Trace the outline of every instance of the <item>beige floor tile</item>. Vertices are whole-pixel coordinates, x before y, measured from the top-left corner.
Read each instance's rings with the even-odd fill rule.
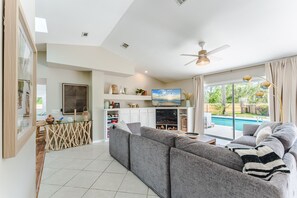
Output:
[[[93,163],[93,160],[79,159],[72,159],[72,162],[63,168],[65,169],[69,169],[82,170],[88,166],[92,161]]]
[[[102,160],[108,160],[113,161],[114,159],[110,156],[109,152],[104,152],[104,153],[100,155],[97,159]]]
[[[97,160],[95,160],[87,166],[84,170],[95,171],[100,172],[104,172],[106,168],[110,165],[111,161]]]
[[[104,190],[117,191],[119,188],[125,176],[125,174],[106,173],[103,173],[91,188]]]
[[[50,168],[61,169],[67,166],[72,163],[72,159],[64,159],[56,158],[45,166],[48,168]]]
[[[50,197],[62,187],[62,186],[55,185],[41,184],[40,186],[39,195],[38,193],[38,198],[48,198]]]
[[[114,197],[116,193],[115,191],[107,191],[101,190],[91,189],[82,197],[85,198],[114,198]]]
[[[120,192],[134,193],[141,194],[145,194],[145,196],[148,192],[148,187],[138,178],[132,173],[130,172],[128,172],[123,181],[119,189]]]
[[[98,178],[101,174],[102,173],[97,172],[83,171],[81,172],[73,178],[67,183],[66,182],[65,186],[75,187],[86,188],[90,188]]]
[[[157,194],[153,191],[150,189],[149,188],[148,195],[157,196]]]
[[[51,176],[55,173],[61,169],[56,169],[44,167],[43,169],[42,176],[42,180],[43,180]]]
[[[64,170],[62,169],[46,179],[42,181],[42,183],[47,184],[59,185],[63,185],[65,184],[76,175],[80,172],[76,170]]]
[[[146,195],[135,194],[127,193],[118,192],[115,197],[116,198],[146,198]]]
[[[116,173],[125,173],[123,174],[127,173],[127,169],[118,162],[115,160],[114,160],[105,171],[105,172]]]
[[[87,189],[79,188],[65,187],[63,187],[55,193],[52,197],[53,198],[81,198],[87,191]]]

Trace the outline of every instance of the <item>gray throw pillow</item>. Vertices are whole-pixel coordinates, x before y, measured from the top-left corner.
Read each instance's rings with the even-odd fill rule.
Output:
[[[284,147],[286,151],[292,147],[297,138],[297,129],[295,124],[290,123],[286,123],[279,126],[275,129],[273,134],[271,135],[276,138],[280,141],[281,141],[284,146]]]
[[[271,135],[272,135],[272,128],[271,130],[270,126],[269,126],[262,128],[258,133],[256,137],[256,145],[258,145],[265,139]]]
[[[260,130],[268,126],[271,128],[273,134],[275,129],[275,128],[281,125],[281,123],[273,122],[263,122],[258,128],[254,134],[254,137],[256,137]]]
[[[285,149],[281,141],[280,141],[276,138],[272,136],[270,136],[268,137],[262,141],[259,145],[265,145],[269,147],[282,159],[284,155],[285,151]]]

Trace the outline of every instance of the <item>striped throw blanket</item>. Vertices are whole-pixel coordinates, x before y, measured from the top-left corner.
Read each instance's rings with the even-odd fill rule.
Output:
[[[230,150],[237,153],[242,159],[244,164],[243,173],[263,179],[269,181],[275,174],[280,173],[290,173],[290,171],[280,157],[269,147],[264,145],[260,145],[253,149],[243,148],[229,148],[229,151]]]

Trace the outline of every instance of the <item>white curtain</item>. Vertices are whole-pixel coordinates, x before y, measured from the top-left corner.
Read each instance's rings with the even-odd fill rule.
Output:
[[[270,117],[271,121],[284,122],[289,122],[297,124],[297,57],[288,58],[271,62],[265,63],[266,76],[267,80],[275,85],[270,88],[269,100],[270,106],[269,104],[269,109]],[[282,109],[282,116],[281,113],[281,107]]]
[[[195,109],[194,126],[194,131],[200,134],[204,134],[204,77],[202,76],[197,76],[193,78],[194,88],[194,99]]]

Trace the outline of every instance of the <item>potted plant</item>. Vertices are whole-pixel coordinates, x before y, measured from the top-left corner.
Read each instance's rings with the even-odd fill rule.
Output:
[[[190,100],[193,95],[194,94],[190,93],[184,92],[183,94],[185,98],[186,102],[186,107],[191,107],[191,105]]]
[[[144,90],[139,88],[137,89],[136,90],[136,95],[141,95],[146,91]]]

